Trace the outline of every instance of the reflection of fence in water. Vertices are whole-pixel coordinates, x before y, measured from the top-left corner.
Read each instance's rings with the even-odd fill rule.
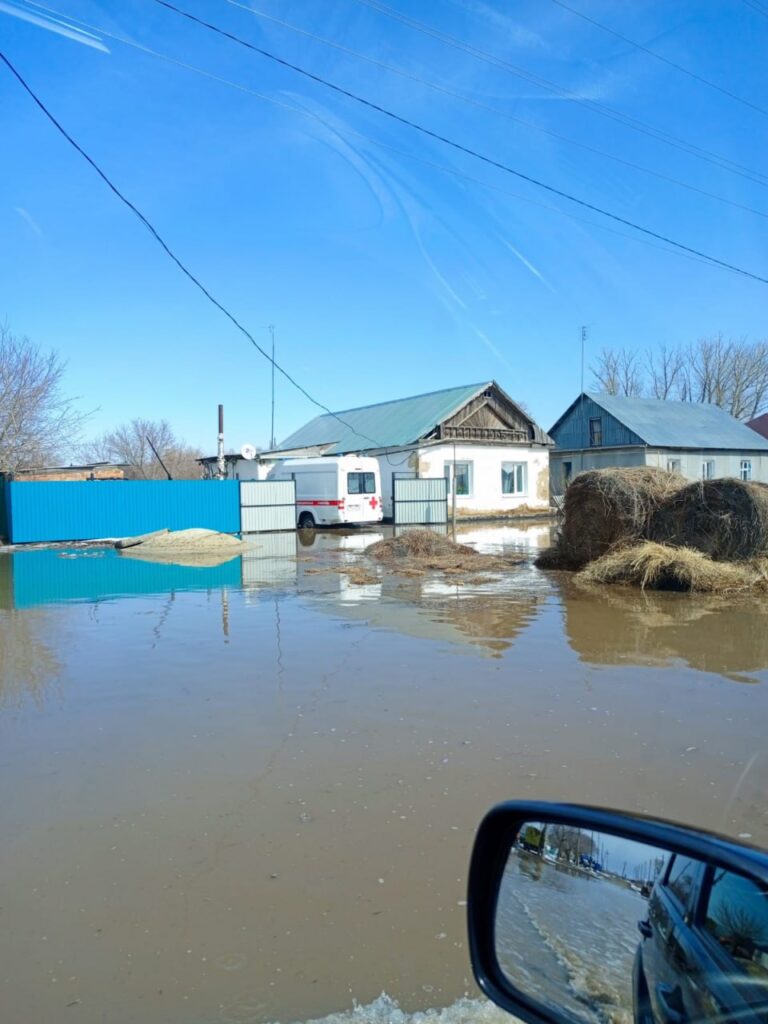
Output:
[[[244,588],[260,587],[274,585],[281,585],[295,582],[297,577],[297,540],[294,531],[268,534],[260,534],[257,540],[243,552],[241,558],[242,572],[241,581]]]

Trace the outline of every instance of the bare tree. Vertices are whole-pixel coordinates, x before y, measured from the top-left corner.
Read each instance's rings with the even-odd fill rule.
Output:
[[[643,364],[636,353],[626,349],[604,349],[592,369],[595,382],[601,390],[613,395],[644,396],[718,405],[738,419],[750,419],[768,407],[768,340],[749,342],[746,338],[726,339],[721,333],[710,337],[700,339],[683,348],[670,348],[663,346],[647,352]]]
[[[107,461],[126,466],[128,479],[166,479],[166,474],[152,450],[150,440],[173,479],[200,479],[202,470],[196,461],[203,453],[176,437],[171,427],[166,420],[155,421],[137,418],[104,434],[84,447],[84,455],[90,461]]]
[[[65,365],[55,352],[44,352],[27,338],[14,336],[6,325],[0,325],[0,472],[12,473],[24,468],[38,468],[55,464],[77,443],[85,416],[76,409],[73,399],[64,395],[62,390]]]
[[[612,395],[639,396],[643,393],[643,370],[637,353],[627,349],[602,349],[596,364],[590,368],[594,379],[601,391]]]
[[[685,365],[683,354],[678,350],[662,345],[657,351],[649,350],[646,355],[646,367],[650,393],[653,398],[668,400],[681,397],[684,384],[683,378]]]

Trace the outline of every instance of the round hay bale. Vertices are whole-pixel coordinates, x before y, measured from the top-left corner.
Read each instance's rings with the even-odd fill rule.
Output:
[[[768,553],[768,486],[734,479],[702,480],[689,484],[667,499],[653,514],[648,535],[654,541],[675,547],[688,547],[704,553],[715,561],[742,561]]]
[[[650,521],[656,510],[686,483],[680,475],[649,467],[634,467],[584,471],[576,476],[566,490],[564,506],[565,518],[556,544],[562,568],[572,569],[580,567],[600,557],[617,544],[629,544],[646,537]],[[554,554],[548,557],[551,568]]]

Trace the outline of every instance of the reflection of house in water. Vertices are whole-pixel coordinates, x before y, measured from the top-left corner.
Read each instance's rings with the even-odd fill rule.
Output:
[[[492,656],[500,656],[535,616],[549,588],[526,588],[524,596],[507,579],[479,585],[457,583],[436,573],[410,579],[381,569],[373,564],[366,566],[377,581],[357,585],[337,569],[360,565],[359,552],[383,537],[384,533],[366,532],[344,536],[318,534],[311,554],[320,556],[299,562],[298,592],[304,597],[313,599],[314,607],[329,614],[364,622],[374,629],[392,630],[409,636],[480,648]],[[491,531],[474,530],[486,540]],[[321,560],[324,548],[330,557]],[[515,577],[526,572],[515,570]]]
[[[753,599],[738,600],[687,594],[653,593],[614,588],[584,590],[566,582],[563,588],[566,630],[571,645],[582,660],[593,664],[663,666],[678,660],[697,670],[716,673],[738,681],[751,681],[744,675],[768,669],[768,608]]]

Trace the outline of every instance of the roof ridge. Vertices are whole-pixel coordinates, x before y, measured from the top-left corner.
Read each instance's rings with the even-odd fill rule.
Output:
[[[401,402],[419,399],[454,391],[471,388],[478,389],[489,386],[494,381],[483,381],[476,384],[457,385],[429,392],[408,396],[402,398],[386,400],[357,407],[354,407],[329,413],[319,414],[318,418],[325,416],[338,416],[366,409],[376,408],[380,406],[395,404]]]

